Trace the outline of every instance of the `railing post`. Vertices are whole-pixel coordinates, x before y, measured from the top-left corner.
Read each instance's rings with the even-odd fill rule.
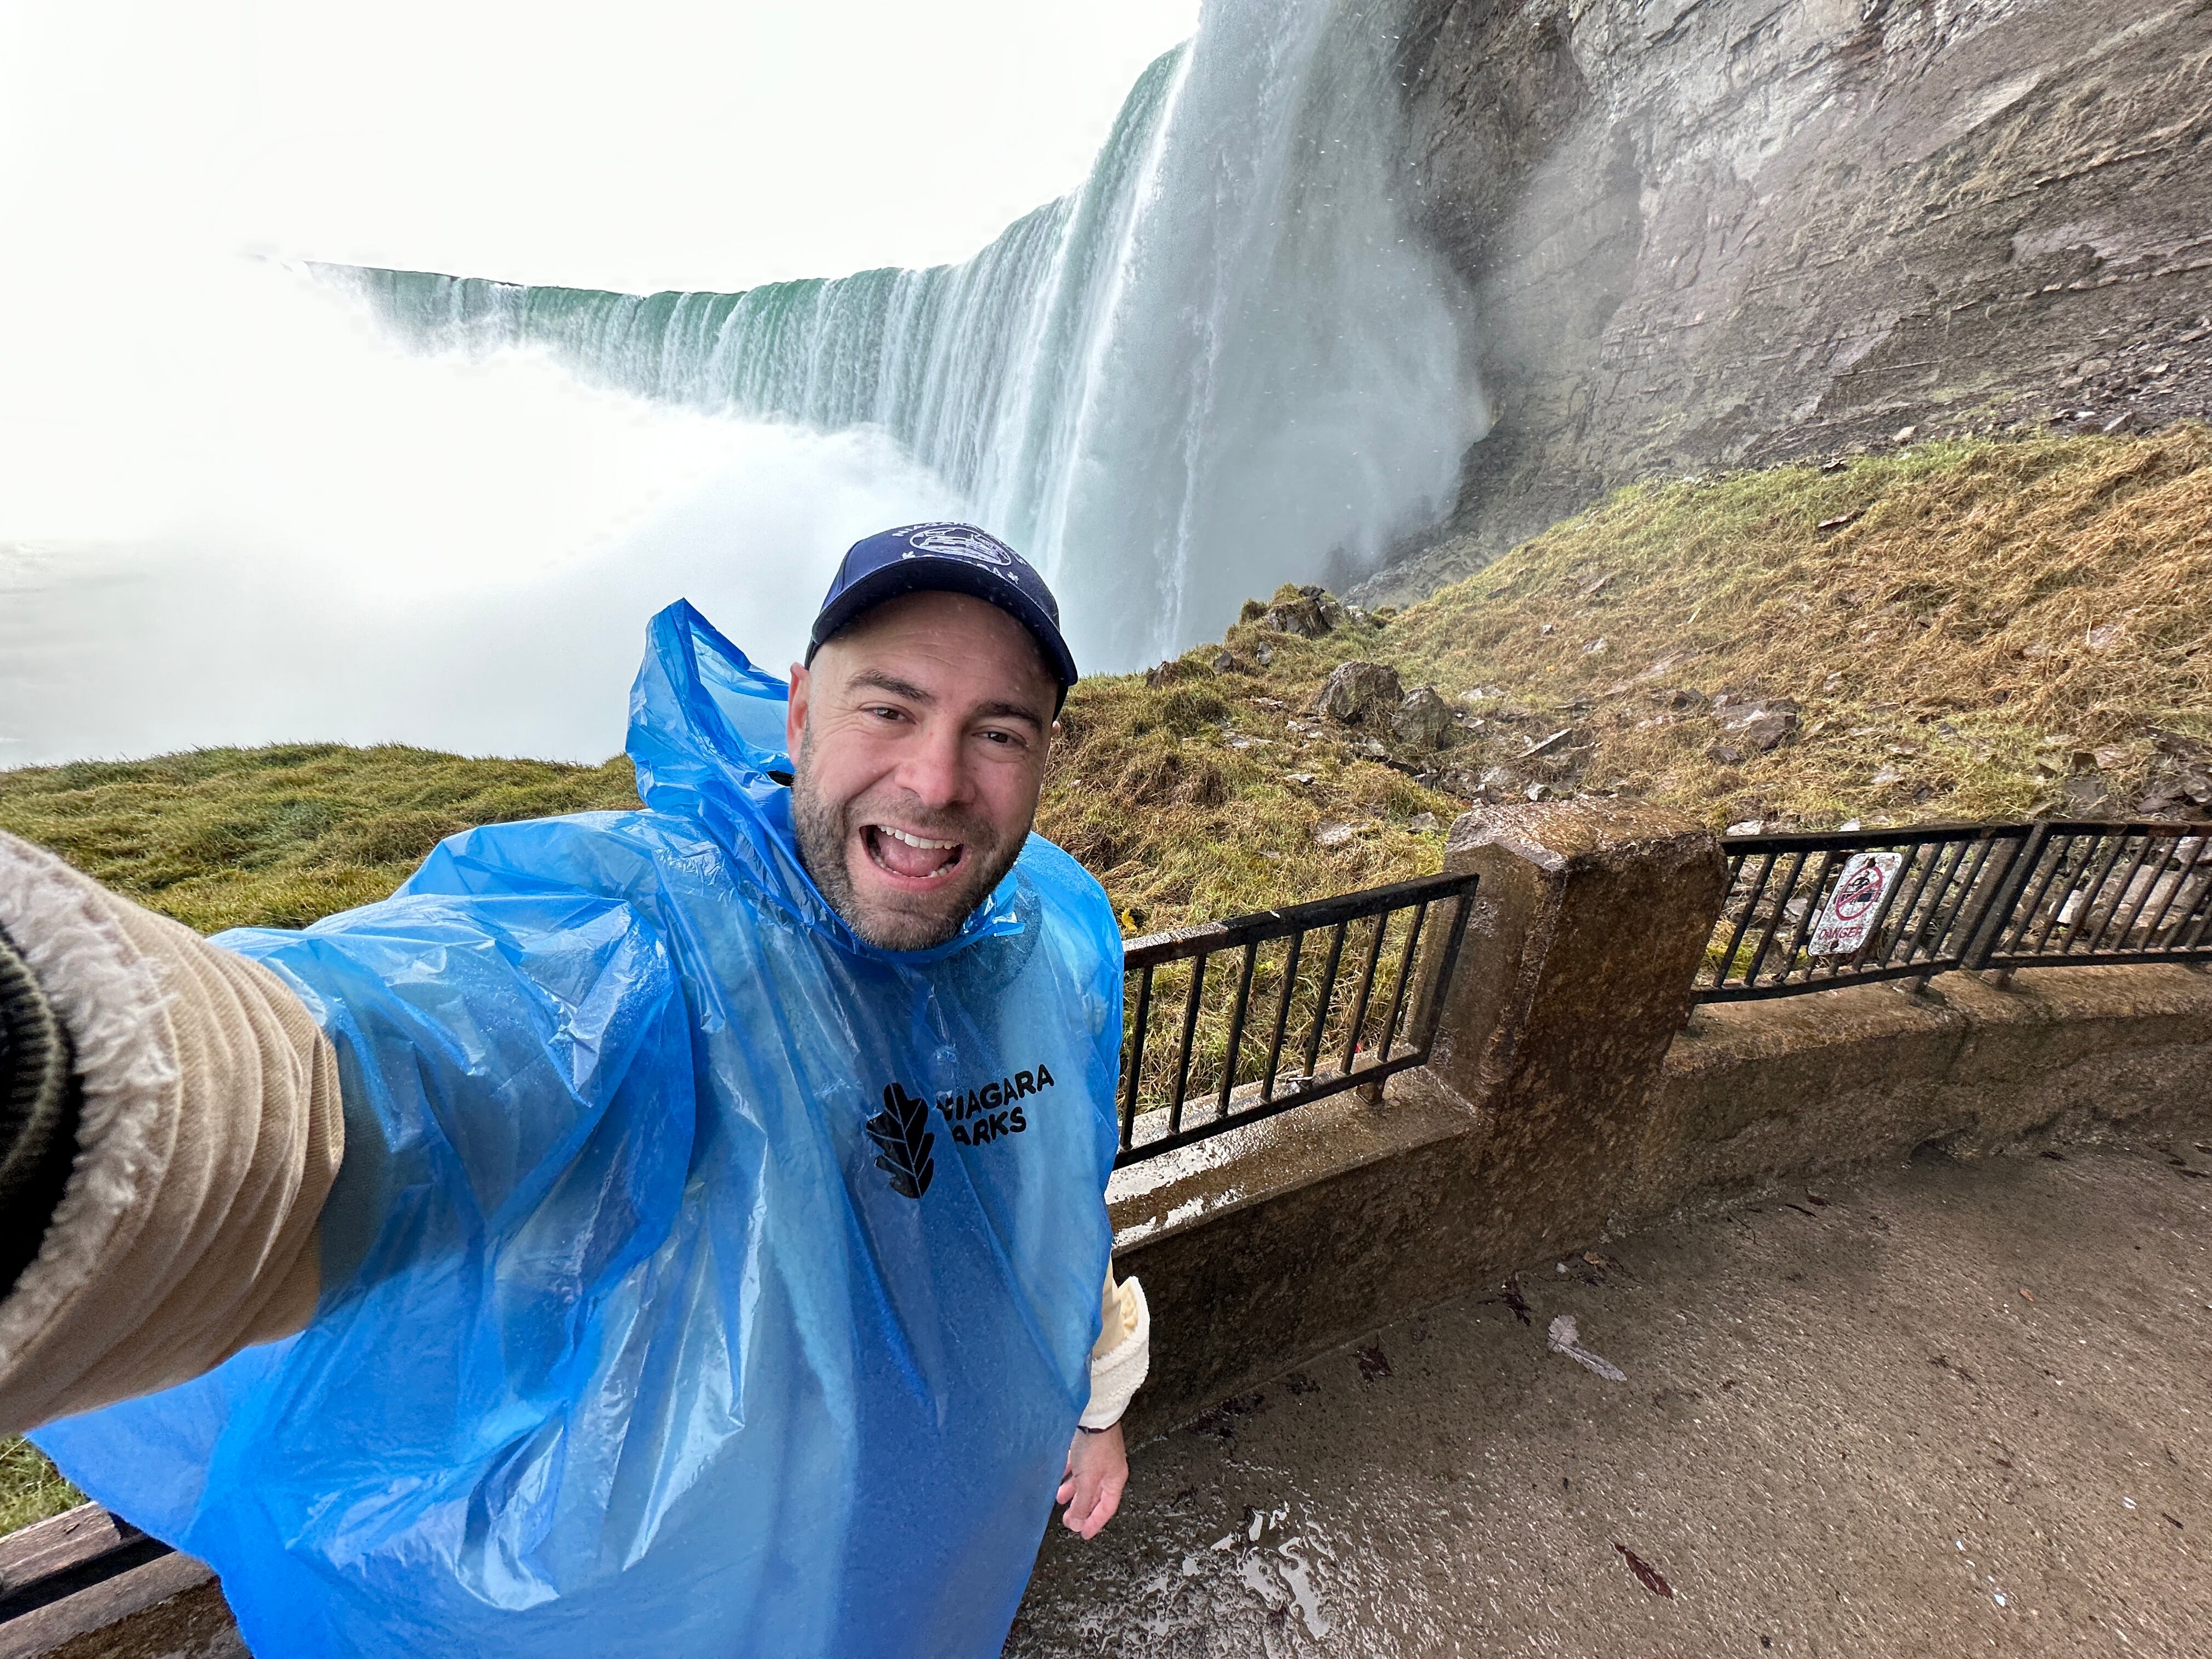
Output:
[[[1452,827],[1446,869],[1481,878],[1457,972],[1445,993],[1431,1072],[1483,1111],[1489,1125],[1479,1175],[1486,1258],[1510,1261],[1599,1233],[1632,1175],[1644,1109],[1669,1046],[1683,1025],[1727,882],[1719,840],[1707,830],[1656,812],[1543,803],[1470,811]]]

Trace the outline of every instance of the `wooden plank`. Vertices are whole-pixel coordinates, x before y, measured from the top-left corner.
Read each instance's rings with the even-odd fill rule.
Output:
[[[0,1623],[0,1659],[71,1659],[99,1654],[105,1659],[161,1655],[170,1659],[198,1659],[245,1654],[209,1568],[195,1558],[173,1552]]]
[[[86,1504],[0,1538],[0,1605],[16,1600],[40,1582],[86,1567],[143,1540],[147,1534],[95,1504]]]

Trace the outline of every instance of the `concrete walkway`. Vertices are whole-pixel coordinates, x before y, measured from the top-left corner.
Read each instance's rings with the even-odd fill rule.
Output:
[[[1520,1276],[1513,1296],[1493,1285],[1318,1359],[1135,1453],[1132,1498],[1106,1534],[1086,1547],[1055,1528],[1007,1650],[1017,1656],[1544,1655],[2212,1655],[2212,1132],[2201,1139],[1956,1165],[1936,1160],[1756,1203]],[[1576,1316],[1581,1345],[1626,1374],[1611,1382],[1546,1344],[1558,1315]]]

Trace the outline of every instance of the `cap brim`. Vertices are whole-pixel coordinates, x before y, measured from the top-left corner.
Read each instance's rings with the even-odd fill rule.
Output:
[[[818,647],[863,612],[892,599],[919,592],[951,592],[981,599],[1009,614],[1030,633],[1064,694],[1079,678],[1073,656],[1054,620],[1022,590],[966,559],[922,556],[907,557],[878,569],[851,585],[817,615],[811,633],[811,646]]]

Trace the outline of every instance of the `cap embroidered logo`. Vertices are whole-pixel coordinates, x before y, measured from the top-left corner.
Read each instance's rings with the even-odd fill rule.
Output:
[[[1009,548],[972,526],[956,524],[936,524],[914,527],[902,533],[908,546],[902,556],[909,558],[927,555],[958,557],[993,568],[1012,580],[1014,556]]]

